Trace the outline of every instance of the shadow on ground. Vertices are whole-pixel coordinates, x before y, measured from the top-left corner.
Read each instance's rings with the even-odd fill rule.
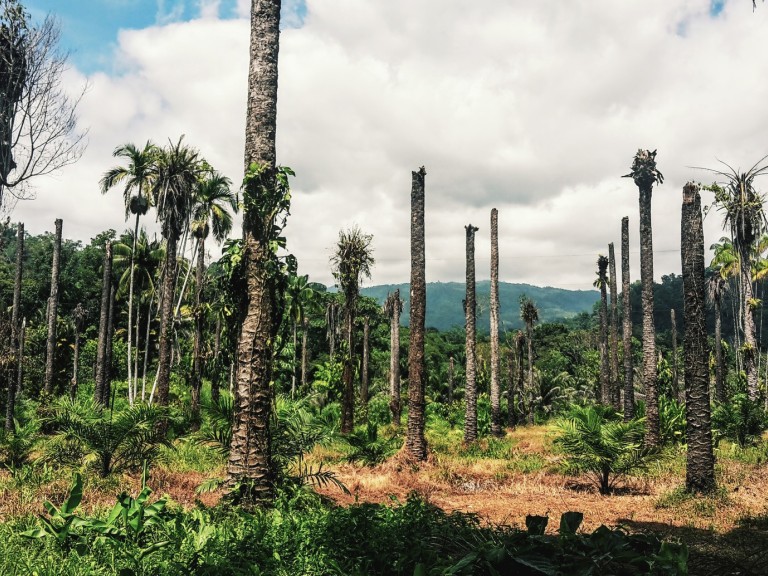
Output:
[[[768,517],[762,516],[757,518],[745,519],[739,527],[723,534],[718,534],[712,531],[694,528],[679,527],[657,522],[642,522],[625,519],[619,522],[631,531],[649,531],[662,538],[678,540],[686,543],[690,551],[689,562],[689,575],[696,576],[768,576]]]

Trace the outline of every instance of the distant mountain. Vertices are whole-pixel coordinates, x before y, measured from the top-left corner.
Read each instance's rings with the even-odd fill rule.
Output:
[[[500,282],[499,287],[501,324],[508,330],[523,327],[519,314],[519,298],[524,294],[534,300],[539,309],[540,319],[549,322],[569,318],[583,312],[590,312],[599,298],[599,292],[592,290],[568,290],[550,287],[539,287],[526,284],[516,284]],[[457,327],[463,328],[464,320],[463,301],[465,297],[465,284],[454,282],[436,282],[427,284],[427,300],[426,325],[442,331]],[[409,326],[409,283],[396,285],[382,285],[362,288],[361,293],[383,303],[388,293],[400,288],[401,297],[404,301],[404,309],[400,322],[405,326]],[[490,298],[490,280],[476,282],[478,308],[477,327],[480,332],[490,332],[489,306]]]

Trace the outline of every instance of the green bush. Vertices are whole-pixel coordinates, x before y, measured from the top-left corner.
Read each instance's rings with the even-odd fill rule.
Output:
[[[644,419],[635,419],[625,422],[611,408],[599,405],[592,406],[574,406],[569,413],[558,421],[557,425],[559,432],[555,442],[563,451],[567,465],[575,471],[587,474],[603,494],[610,493],[618,479],[634,471],[645,469],[650,462],[658,457],[658,452],[647,450],[643,445]]]
[[[765,413],[757,402],[752,401],[744,394],[736,394],[727,402],[716,405],[712,415],[713,436],[716,443],[725,438],[735,441],[743,448],[748,445],[755,443],[768,426],[768,421]]]

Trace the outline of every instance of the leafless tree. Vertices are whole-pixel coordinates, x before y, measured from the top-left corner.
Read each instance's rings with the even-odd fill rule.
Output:
[[[79,159],[85,147],[86,131],[78,130],[76,110],[87,86],[74,96],[68,95],[62,78],[67,68],[67,53],[59,50],[60,29],[57,21],[50,14],[40,25],[32,25],[28,14],[17,0],[0,0],[0,207],[7,204],[6,191],[17,199],[32,197],[28,182],[34,177],[50,173]]]

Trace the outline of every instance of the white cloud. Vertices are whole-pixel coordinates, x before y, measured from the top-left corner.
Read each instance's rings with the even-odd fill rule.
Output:
[[[278,123],[278,161],[295,168],[293,211],[286,233],[302,269],[317,281],[332,282],[327,260],[340,228],[356,224],[375,237],[374,283],[407,281],[409,274],[409,208],[411,171],[424,164],[427,171],[427,273],[430,280],[464,279],[464,225],[470,222],[480,227],[477,238],[478,276],[487,277],[489,211],[499,207],[502,280],[590,289],[598,257],[614,241],[619,257],[620,217],[629,215],[634,277],[640,276],[637,258],[637,190],[625,174],[638,147],[656,149],[666,182],[654,192],[655,275],[679,271],[679,221],[682,185],[689,179],[708,181],[713,177],[689,166],[716,166],[716,157],[745,168],[767,152],[764,135],[768,132],[768,82],[760,72],[768,67],[764,41],[768,10],[753,12],[747,1],[730,1],[717,19],[709,16],[709,0],[653,0],[625,3],[602,0],[573,0],[566,5],[555,0],[409,1],[309,0],[302,28],[285,28],[281,35]],[[124,142],[165,141],[184,135],[217,167],[238,183],[242,173],[248,43],[248,1],[238,0],[239,20],[218,20],[218,1],[203,0],[200,20],[120,33],[114,74],[95,74],[81,111],[82,123],[91,127],[89,149],[81,162],[40,185],[38,201],[18,206],[15,217],[24,219],[33,233],[51,227],[56,214],[65,218],[65,233],[87,240],[106,227],[123,228],[119,192],[102,199],[96,191],[99,175],[113,164],[111,149]],[[721,237],[718,215],[706,219],[707,245]],[[167,2],[161,11],[166,15],[175,5]]]

